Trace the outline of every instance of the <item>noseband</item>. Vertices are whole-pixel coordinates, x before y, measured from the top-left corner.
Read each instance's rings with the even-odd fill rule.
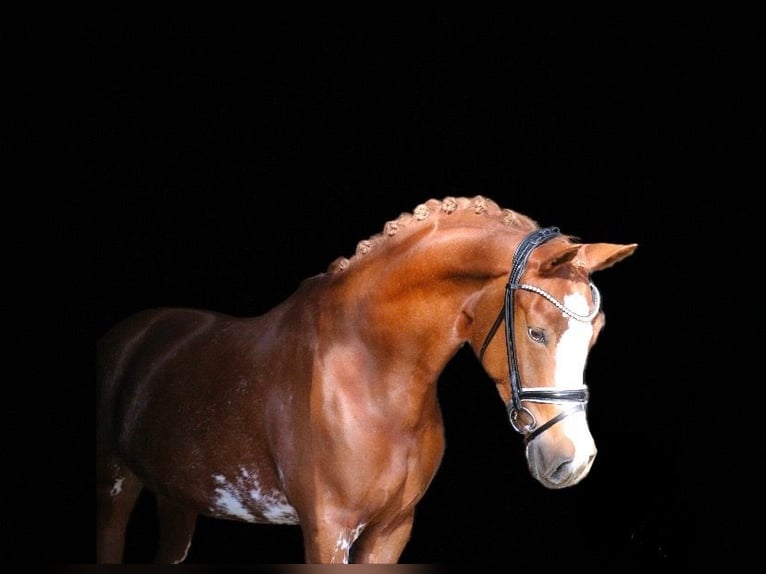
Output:
[[[514,315],[513,294],[515,290],[526,290],[542,296],[568,316],[582,322],[591,322],[600,311],[600,294],[594,284],[590,282],[594,303],[593,311],[586,315],[580,315],[565,306],[549,293],[535,286],[519,283],[520,278],[526,266],[528,258],[534,249],[560,234],[557,227],[536,229],[523,238],[516,250],[508,283],[506,283],[504,305],[483,343],[479,355],[480,362],[487,347],[497,331],[501,323],[505,322],[505,332],[512,400],[507,406],[511,424],[516,431],[524,435],[525,444],[569,415],[585,409],[588,398],[588,388],[559,390],[541,387],[522,389],[513,334]],[[522,401],[542,403],[576,403],[538,427],[533,413],[523,405]],[[529,422],[519,422],[523,415]]]

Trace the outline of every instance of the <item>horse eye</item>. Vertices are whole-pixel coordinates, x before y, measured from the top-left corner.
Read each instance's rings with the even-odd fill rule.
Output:
[[[546,344],[546,337],[544,331],[542,330],[531,327],[528,327],[528,333],[529,337],[534,341],[541,344]]]

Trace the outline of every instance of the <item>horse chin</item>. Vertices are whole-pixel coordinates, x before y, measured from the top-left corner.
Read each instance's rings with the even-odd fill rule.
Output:
[[[589,474],[591,464],[563,476],[557,476],[541,474],[534,470],[531,464],[529,467],[532,476],[545,487],[549,489],[564,489],[576,485]]]

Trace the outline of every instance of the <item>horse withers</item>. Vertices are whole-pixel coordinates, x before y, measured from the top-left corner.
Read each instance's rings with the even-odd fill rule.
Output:
[[[305,279],[290,297],[260,316],[242,318],[204,310],[169,308],[146,310],[128,318],[107,332],[98,344],[97,515],[97,562],[120,563],[131,511],[144,487],[155,495],[160,528],[156,562],[175,563],[185,561],[198,515],[251,522],[300,525],[307,563],[396,563],[409,539],[416,507],[437,471],[446,445],[436,386],[442,370],[463,345],[470,344],[507,406],[512,427],[523,435],[529,471],[542,485],[554,490],[575,485],[588,474],[597,451],[586,420],[588,393],[583,377],[587,357],[604,323],[599,294],[590,276],[633,254],[637,244],[581,243],[553,228],[540,228],[532,219],[480,197],[429,200],[386,224],[382,232],[359,243],[354,257],[336,259],[324,273]]]

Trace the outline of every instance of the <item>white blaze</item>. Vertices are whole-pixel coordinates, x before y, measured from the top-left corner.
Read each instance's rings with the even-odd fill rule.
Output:
[[[593,326],[591,322],[585,322],[569,317],[567,328],[561,336],[557,345],[554,376],[556,388],[576,389],[585,388],[584,379],[584,373],[590,342],[593,332]],[[568,416],[558,423],[564,432],[576,446],[572,466],[576,468],[585,466],[591,454],[595,452],[592,436],[588,427],[585,411],[578,411]],[[564,305],[578,314],[585,315],[590,312],[587,301],[584,296],[577,294],[564,296]]]
[[[583,377],[588,351],[588,346],[593,333],[592,323],[579,321],[569,316],[567,329],[563,332],[556,347],[554,379],[556,388],[576,389],[584,386]],[[587,300],[580,294],[566,295],[563,302],[566,307],[579,314],[585,315],[589,313]]]
[[[578,483],[588,472],[596,454],[596,448],[589,430],[585,410],[577,410],[556,423],[558,429],[571,443],[574,447],[573,452],[561,453],[554,440],[543,435],[527,444],[526,455],[532,475],[549,488],[561,488]],[[593,323],[577,320],[562,312],[568,322],[556,345],[554,361],[553,389],[582,390],[587,388],[584,382],[584,374],[590,343],[593,333]],[[564,296],[563,303],[569,310],[580,315],[588,315],[590,311],[586,298],[578,293]],[[574,403],[563,402],[558,405],[559,412],[569,409]]]

